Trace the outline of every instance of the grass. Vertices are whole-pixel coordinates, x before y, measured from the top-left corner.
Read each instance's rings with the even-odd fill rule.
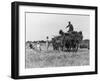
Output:
[[[28,68],[37,68],[50,67],[54,67],[69,66],[80,66],[89,65],[89,50],[87,49],[79,49],[78,52],[74,53],[76,52],[67,52],[57,51],[53,51],[52,47],[50,47],[48,51],[47,51],[45,46],[42,46],[42,51],[40,51],[36,49],[34,49],[26,48],[26,53],[25,57],[26,55],[25,62],[26,60],[25,65],[25,67]]]

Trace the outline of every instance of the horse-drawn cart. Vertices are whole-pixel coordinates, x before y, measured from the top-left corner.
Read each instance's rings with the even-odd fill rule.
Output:
[[[52,43],[54,51],[55,50],[60,50],[65,51],[63,50],[70,51],[77,51],[78,49],[78,47],[83,38],[82,32],[81,31],[79,32],[74,31],[72,32],[64,33],[61,29],[59,32],[60,35],[58,36],[54,36],[56,37],[52,38]]]

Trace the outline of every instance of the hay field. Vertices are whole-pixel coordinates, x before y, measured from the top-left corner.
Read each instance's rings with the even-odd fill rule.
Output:
[[[50,67],[54,67],[69,66],[82,66],[89,65],[89,50],[87,49],[80,49],[76,52],[66,52],[58,51],[54,51],[52,46],[49,47],[48,52],[45,45],[42,45],[42,51],[40,51],[37,49],[31,49],[27,47],[26,47],[25,62],[25,67],[28,68],[37,68]]]

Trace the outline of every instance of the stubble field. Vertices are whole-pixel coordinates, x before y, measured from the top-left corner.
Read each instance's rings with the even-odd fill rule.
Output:
[[[41,51],[37,49],[31,49],[27,47],[26,47],[25,62],[25,67],[28,68],[36,68],[51,67],[59,67],[64,66],[62,67],[67,66],[82,66],[89,65],[89,50],[87,49],[80,49],[76,52],[68,52],[58,51],[54,51],[52,46],[50,46],[48,50],[47,50],[45,45],[43,45],[41,46],[42,50]]]

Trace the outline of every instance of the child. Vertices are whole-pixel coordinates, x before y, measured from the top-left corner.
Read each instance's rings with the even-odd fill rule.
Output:
[[[41,46],[39,42],[37,42],[37,47],[41,52]]]

